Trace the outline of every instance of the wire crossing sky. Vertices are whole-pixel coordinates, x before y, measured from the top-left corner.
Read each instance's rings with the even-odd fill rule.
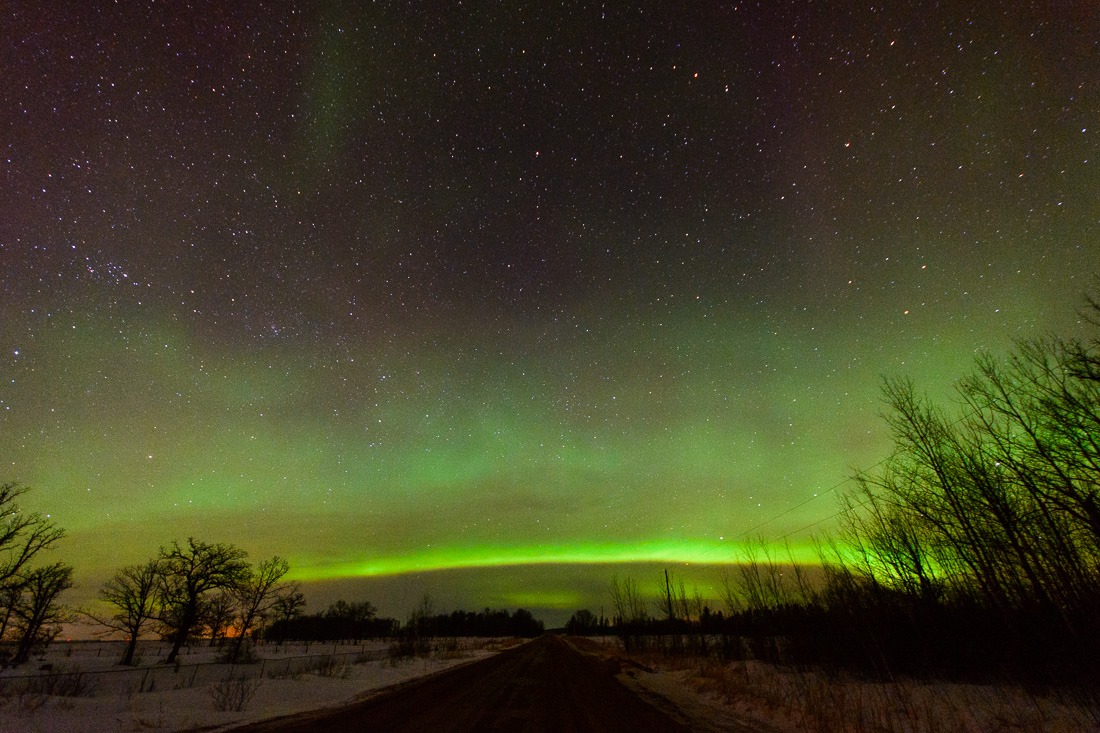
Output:
[[[1095,4],[949,3],[880,7],[863,3],[415,3],[349,1],[269,5],[231,3],[13,4],[3,10],[0,122],[0,478],[33,486],[27,506],[49,513],[70,533],[60,550],[89,594],[108,571],[189,534],[291,559],[297,578],[333,584],[387,578],[375,603],[405,602],[392,577],[491,577],[462,601],[560,608],[598,598],[571,590],[558,567],[597,564],[590,577],[635,563],[730,562],[750,527],[776,538],[836,513],[835,496],[805,501],[889,453],[878,390],[882,376],[907,376],[941,399],[982,348],[1004,353],[1015,339],[1079,332],[1078,310],[1100,267],[1100,18]]]

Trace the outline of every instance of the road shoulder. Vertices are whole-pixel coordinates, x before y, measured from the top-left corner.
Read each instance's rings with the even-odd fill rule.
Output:
[[[706,733],[778,733],[782,730],[738,715],[720,702],[694,689],[687,681],[683,672],[657,670],[627,656],[612,646],[581,637],[570,637],[566,640],[581,654],[599,657],[604,665],[612,669],[618,680],[633,693],[671,718],[695,731]]]

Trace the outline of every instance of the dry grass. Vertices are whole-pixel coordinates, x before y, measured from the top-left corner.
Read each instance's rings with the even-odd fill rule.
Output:
[[[873,682],[842,674],[830,675],[817,670],[789,668],[756,661],[723,662],[684,655],[667,655],[656,651],[628,655],[632,661],[676,678],[702,700],[718,701],[733,714],[784,730],[830,733],[1075,733],[1100,730],[1100,707],[1095,699],[1087,700],[1067,692],[1037,695],[1020,686],[917,681]],[[614,643],[585,641],[585,645],[600,646],[604,655],[622,655],[621,648]]]
[[[828,676],[819,671],[787,669],[757,662],[737,662],[723,665],[714,661],[694,660],[694,664],[677,663],[684,680],[702,695],[718,698],[741,714],[795,730],[822,733],[983,733],[1017,731],[1060,733],[1100,730],[1098,710],[1062,695],[1036,696],[1019,687],[1003,685],[970,685],[944,682],[928,683],[910,680],[886,683],[861,680],[846,676]]]
[[[235,676],[231,674],[226,679],[213,683],[210,688],[210,693],[215,709],[222,711],[240,712],[244,711],[262,683],[261,677]]]
[[[323,677],[338,679],[345,679],[349,677],[352,671],[352,665],[346,657],[327,656],[317,661],[315,668],[317,674]]]

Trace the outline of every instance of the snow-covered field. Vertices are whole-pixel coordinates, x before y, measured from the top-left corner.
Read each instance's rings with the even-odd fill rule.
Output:
[[[362,642],[358,644],[311,643],[269,644],[256,647],[258,662],[236,665],[217,663],[219,649],[195,645],[181,654],[178,665],[163,665],[168,646],[158,642],[144,642],[139,649],[140,659],[136,667],[120,667],[121,642],[72,642],[52,644],[47,653],[16,669],[0,671],[0,732],[80,733],[111,731],[185,731],[197,728],[216,729],[281,715],[343,704],[378,689],[492,654],[502,648],[499,639],[440,640],[436,649],[427,656],[390,660],[387,642]]]

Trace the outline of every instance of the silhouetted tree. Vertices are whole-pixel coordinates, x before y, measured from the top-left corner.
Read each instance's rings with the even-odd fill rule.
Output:
[[[218,592],[209,594],[200,601],[200,609],[199,613],[200,625],[205,627],[209,635],[209,646],[214,647],[224,640],[238,613],[237,599],[234,593],[235,585],[218,590]]]
[[[158,615],[156,594],[160,569],[156,560],[151,560],[143,565],[132,565],[123,567],[104,583],[99,592],[99,598],[118,609],[112,616],[105,616],[84,611],[84,615],[103,626],[126,635],[126,646],[119,664],[132,665],[137,643],[145,626]]]
[[[598,621],[595,615],[589,609],[581,609],[572,614],[565,627],[567,632],[572,635],[579,636],[583,636],[597,633],[598,629]]]
[[[615,624],[644,622],[648,617],[645,608],[645,603],[641,596],[636,579],[627,577],[620,582],[617,577],[612,579],[611,588],[611,600],[615,615]]]
[[[417,638],[424,639],[433,636],[435,631],[431,622],[435,612],[435,603],[429,594],[425,594],[418,605],[410,614],[405,627],[406,632]]]
[[[535,636],[542,633],[545,629],[543,623],[534,618],[533,614],[526,609],[518,608],[512,614],[508,625],[510,635],[525,637]]]
[[[232,591],[237,601],[239,611],[238,632],[230,658],[234,661],[239,659],[246,638],[266,615],[274,609],[281,595],[295,590],[279,583],[289,570],[289,564],[285,559],[275,556],[268,560],[262,561],[256,569],[251,569],[235,586]]]
[[[389,637],[395,634],[400,625],[394,618],[377,618],[375,606],[368,601],[351,603],[338,601],[324,611],[316,614],[300,615],[299,606],[294,607],[295,616],[277,618],[264,632],[265,638],[281,640],[288,639],[313,640],[360,639]],[[293,589],[289,595],[295,595]]]
[[[510,613],[504,609],[494,609],[486,608],[478,612],[456,610],[449,613],[430,615],[422,605],[410,618],[404,630],[406,638],[414,642],[434,637],[487,636],[517,636],[528,637],[541,634],[544,630],[544,624],[533,617],[530,611],[520,608]]]
[[[56,602],[60,593],[72,586],[72,567],[58,562],[25,572],[21,595],[13,611],[15,627],[19,635],[16,651],[12,660],[13,664],[21,664],[27,660],[33,648],[49,643],[60,631],[62,623],[70,620],[70,614]]]
[[[16,604],[23,595],[22,590],[28,579],[30,565],[40,552],[52,548],[64,535],[64,531],[55,525],[49,518],[37,513],[26,513],[19,507],[18,500],[30,489],[13,482],[0,484],[0,605],[0,639],[6,638],[13,616]]]
[[[649,618],[636,580],[628,577],[621,581],[613,576],[611,586],[611,598],[614,615],[613,623],[617,633],[626,650],[630,651],[644,644]]]
[[[329,606],[324,613],[325,618],[353,623],[369,621],[376,616],[377,608],[370,601],[352,602],[347,602],[343,600],[338,600]]]
[[[1021,342],[1005,360],[979,355],[974,372],[960,382],[961,414],[950,414],[920,395],[909,380],[888,380],[883,387],[896,451],[876,471],[857,474],[856,489],[846,495],[845,531],[846,551],[836,553],[849,572],[831,569],[830,604],[879,615],[882,638],[889,637],[888,622],[908,629],[928,647],[939,637],[957,641],[940,656],[961,659],[960,649],[983,642],[982,653],[1001,657],[1005,664],[1065,674],[1074,659],[1088,666],[1100,647],[1095,615],[1100,595],[1100,338],[1090,340],[1049,338]],[[980,631],[952,636],[947,627],[965,618]],[[1091,301],[1092,323],[1100,326],[1100,309]]]
[[[277,595],[274,601],[273,608],[274,619],[275,623],[287,623],[301,615],[303,608],[307,605],[305,597],[300,588],[295,582],[287,586],[284,592]]]
[[[166,661],[170,663],[176,660],[180,650],[198,623],[203,599],[210,592],[233,587],[241,581],[247,572],[246,553],[233,545],[208,543],[189,538],[184,545],[174,541],[171,547],[161,549],[159,563],[162,570],[158,592],[162,613],[160,619],[172,641],[172,647]]]

